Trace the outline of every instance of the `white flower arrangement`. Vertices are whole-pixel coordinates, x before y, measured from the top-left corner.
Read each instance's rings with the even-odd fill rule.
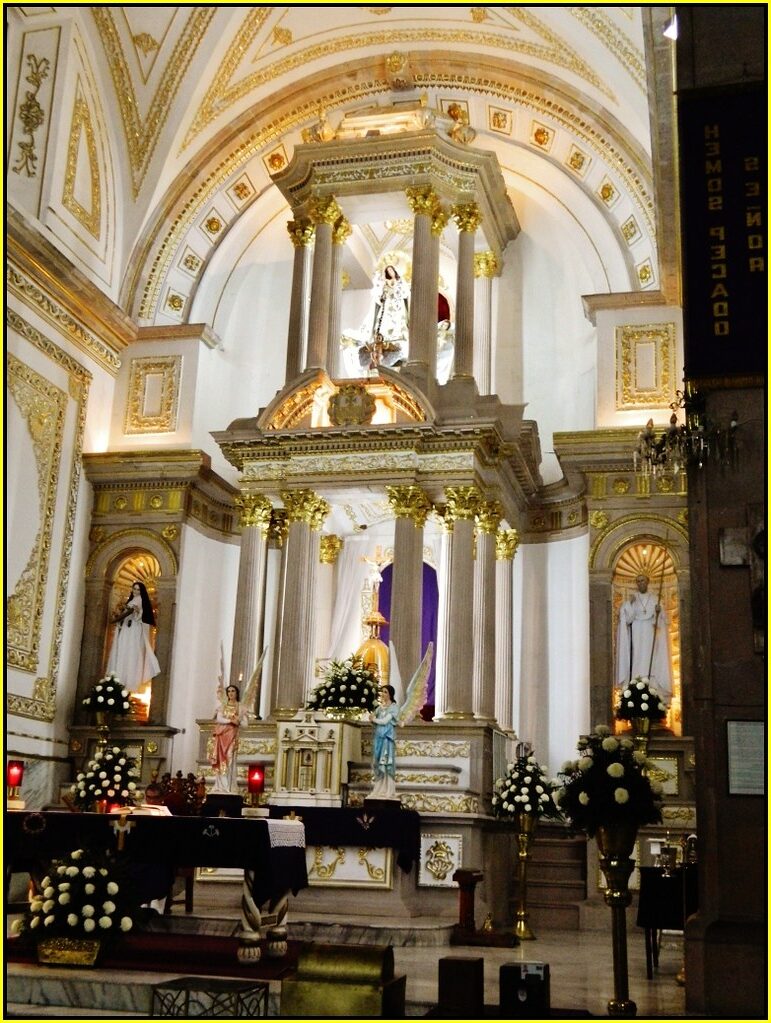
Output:
[[[31,936],[36,940],[49,937],[101,937],[130,931],[134,924],[130,886],[117,877],[116,868],[106,857],[77,848],[63,859],[51,861],[46,874],[31,897],[28,908],[23,916],[15,920],[12,928],[15,934]]]
[[[307,705],[309,709],[319,710],[324,709],[371,711],[377,704],[380,681],[376,672],[355,655],[351,655],[344,661],[332,661],[322,682],[317,685],[310,694]]]
[[[561,815],[554,801],[553,794],[557,787],[557,782],[547,777],[547,769],[539,765],[535,756],[520,756],[514,763],[507,764],[507,772],[505,776],[496,780],[492,800],[493,812],[495,816],[512,818],[519,813],[530,813],[540,816],[560,819]]]
[[[110,673],[94,685],[89,693],[82,701],[82,705],[87,709],[121,716],[130,713],[130,693],[122,684],[114,673]]]
[[[662,696],[648,678],[638,676],[630,681],[621,692],[615,716],[620,720],[628,720],[639,717],[646,717],[654,721],[659,721],[665,719],[667,708]]]
[[[83,809],[90,809],[96,801],[106,800],[118,805],[132,805],[136,796],[138,772],[135,766],[135,760],[123,749],[117,746],[108,747],[103,750],[98,750],[82,771],[77,774],[76,779],[70,790],[73,804]]]

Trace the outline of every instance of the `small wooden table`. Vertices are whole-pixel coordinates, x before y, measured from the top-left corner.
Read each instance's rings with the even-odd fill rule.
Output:
[[[640,867],[640,884],[636,925],[645,929],[646,969],[647,979],[652,979],[654,968],[658,968],[661,930],[684,930],[685,919],[698,909],[697,868],[695,864],[687,864],[673,868],[668,877],[660,867]]]

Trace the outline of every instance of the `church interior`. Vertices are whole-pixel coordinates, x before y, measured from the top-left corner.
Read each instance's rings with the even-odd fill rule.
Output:
[[[6,906],[11,918],[35,898],[29,865],[48,840],[85,843],[105,826],[86,799],[90,766],[113,751],[133,766],[125,803],[163,801],[172,814],[111,814],[110,848],[190,846],[177,868],[173,908],[145,939],[156,952],[175,941],[239,944],[237,979],[265,976],[270,995],[249,1014],[318,1015],[319,976],[346,973],[344,945],[360,949],[350,971],[383,970],[378,1016],[459,1013],[442,957],[486,960],[484,1003],[504,1002],[506,964],[550,963],[552,1004],[583,1014],[766,1018],[765,589],[765,21],[766,5],[507,6],[347,5],[6,5],[6,828]],[[560,819],[541,820],[529,846],[497,806],[498,780],[529,755],[555,779],[596,725],[648,754],[646,772],[663,799],[659,820],[639,827],[623,901],[613,901],[598,844]],[[104,987],[78,979],[52,994],[56,969],[10,954],[6,995],[13,1015],[147,1015],[131,992],[133,968],[90,969]],[[348,658],[373,680],[371,713],[313,710]],[[663,711],[643,737],[615,709],[635,678],[651,679]],[[646,884],[678,882],[660,917],[643,924]],[[254,833],[281,900],[242,849],[244,828]],[[190,829],[202,813],[218,844],[213,864]],[[97,711],[98,684],[113,675],[119,707]],[[281,973],[287,941],[306,957]]]

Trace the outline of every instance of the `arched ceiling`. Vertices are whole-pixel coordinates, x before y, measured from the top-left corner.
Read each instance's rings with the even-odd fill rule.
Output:
[[[582,224],[604,266],[625,265],[626,283],[605,276],[607,290],[652,289],[659,285],[646,71],[643,7],[489,7],[415,5],[369,6],[345,5],[172,7],[147,5],[15,9],[26,22],[68,18],[84,36],[83,55],[102,101],[122,220],[115,239],[119,303],[139,324],[184,322],[188,317],[216,252],[220,263],[238,222],[247,219],[252,238],[284,212],[270,176],[287,165],[295,147],[320,118],[335,128],[346,110],[421,97],[442,112],[453,102],[462,105],[477,136],[470,145],[496,151],[512,196],[535,189],[539,200]]]

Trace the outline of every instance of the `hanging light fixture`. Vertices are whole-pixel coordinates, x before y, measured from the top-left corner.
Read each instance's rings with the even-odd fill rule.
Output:
[[[738,426],[738,413],[734,411],[727,426],[711,421],[705,414],[703,399],[691,382],[686,381],[684,391],[676,391],[676,399],[670,406],[672,413],[668,427],[658,432],[650,418],[638,435],[633,454],[634,471],[647,475],[655,475],[659,472],[677,473],[691,466],[703,467],[707,462],[724,466],[734,466],[736,459],[736,433]],[[685,422],[680,425],[678,418],[678,410],[683,410]]]

